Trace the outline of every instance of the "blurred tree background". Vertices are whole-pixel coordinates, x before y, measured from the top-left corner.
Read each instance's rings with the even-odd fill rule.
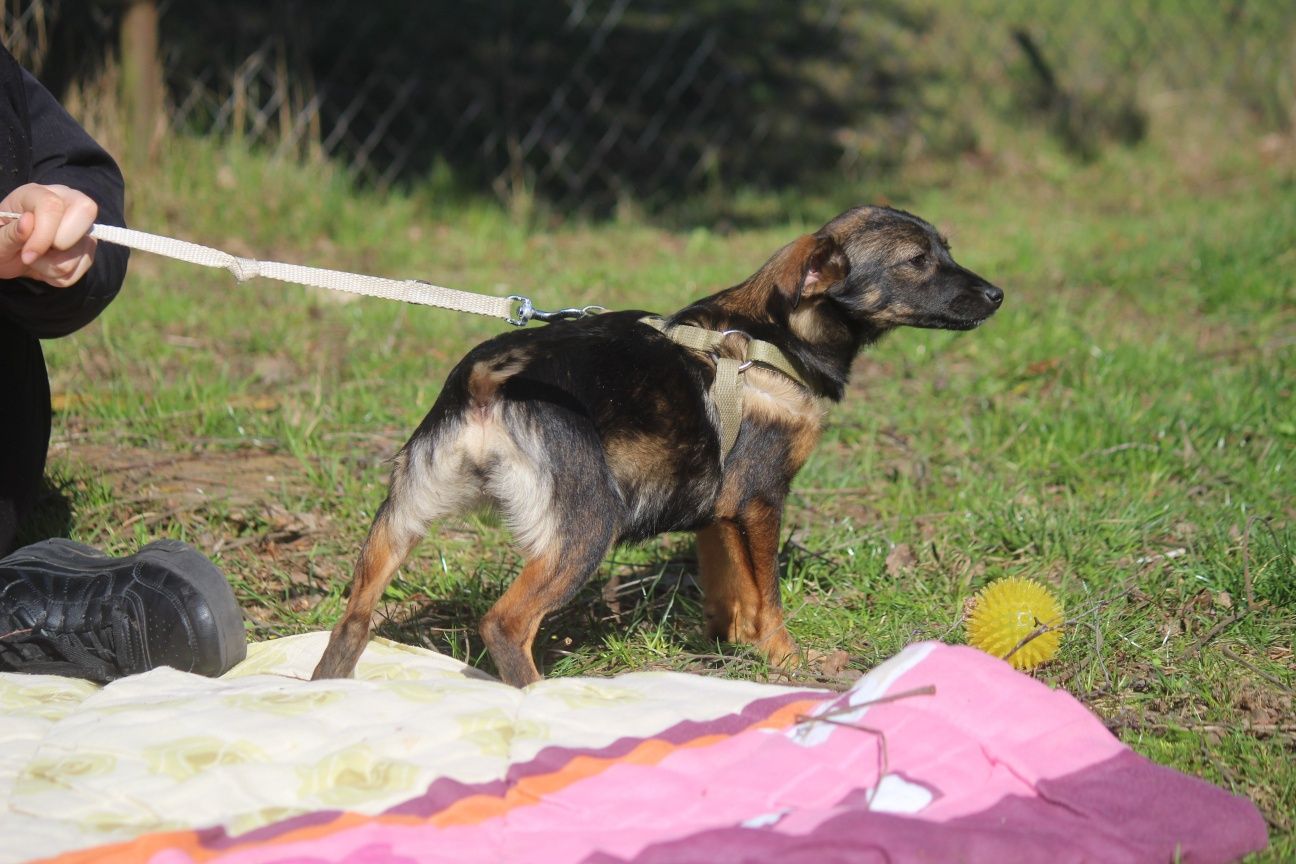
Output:
[[[155,150],[170,135],[220,136],[297,158],[334,160],[360,183],[377,187],[433,181],[443,195],[494,196],[512,208],[601,216],[622,212],[761,218],[755,197],[831,196],[835,190],[884,187],[902,177],[977,168],[1006,169],[1041,145],[1081,161],[1151,135],[1214,135],[1236,123],[1259,134],[1291,132],[1296,101],[1296,4],[1271,0],[1126,0],[1122,2],[895,0],[556,0],[405,3],[391,0],[228,0],[219,4],[148,0],[3,0],[5,44],[55,92],[92,115],[143,104],[147,122],[100,133],[112,144]]]

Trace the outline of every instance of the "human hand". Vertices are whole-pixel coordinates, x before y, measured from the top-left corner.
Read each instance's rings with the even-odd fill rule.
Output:
[[[68,287],[79,281],[93,264],[97,240],[87,235],[99,213],[97,204],[85,194],[62,185],[25,184],[0,200],[0,211],[21,213],[21,218],[0,224],[0,280],[24,277],[41,281],[55,287]]]

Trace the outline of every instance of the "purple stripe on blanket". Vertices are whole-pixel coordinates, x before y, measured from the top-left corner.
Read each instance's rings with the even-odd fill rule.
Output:
[[[785,706],[799,701],[836,698],[836,693],[810,690],[793,692],[750,702],[740,711],[703,721],[682,721],[650,736],[621,738],[604,747],[594,748],[547,747],[542,750],[530,761],[510,765],[505,779],[468,785],[450,778],[439,778],[430,784],[425,792],[386,810],[386,814],[429,818],[467,797],[478,795],[502,797],[512,785],[527,777],[558,771],[574,758],[582,756],[615,759],[622,757],[647,740],[659,740],[678,745],[704,736],[736,734],[764,720]],[[292,817],[231,837],[223,826],[200,829],[197,834],[201,846],[213,850],[222,850],[268,842],[297,830],[327,824],[345,813],[341,810],[321,810]]]
[[[862,803],[826,820],[807,834],[782,834],[777,827],[716,829],[653,845],[629,859],[596,853],[582,864],[705,864],[802,864],[932,862],[958,861],[967,864],[1013,864],[1101,862],[1108,864],[1162,864],[1169,861],[1224,864],[1265,848],[1267,841],[1265,822],[1248,799],[1235,796],[1208,783],[1158,765],[1128,750],[1102,763],[1061,778],[1039,781],[1039,798],[1010,797],[981,812],[942,822],[868,811]]]
[[[573,759],[581,756],[610,759],[621,758],[647,740],[658,740],[677,745],[711,735],[734,735],[764,720],[786,705],[811,699],[819,700],[835,698],[838,694],[822,691],[801,691],[753,701],[740,711],[704,721],[682,721],[650,736],[620,738],[608,745],[596,748],[546,747],[530,761],[511,765],[504,780],[466,786],[456,795],[448,789],[437,789],[439,781],[431,786],[426,794],[394,806],[385,812],[395,815],[406,815],[428,818],[462,798],[472,794],[503,795],[508,788],[526,777],[557,772]]]

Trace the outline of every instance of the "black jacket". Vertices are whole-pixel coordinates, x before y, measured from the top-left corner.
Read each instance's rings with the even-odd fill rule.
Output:
[[[99,223],[124,226],[124,186],[122,175],[111,157],[74,121],[47,90],[4,49],[0,47],[0,199],[25,183],[62,184],[87,194],[99,205]],[[69,334],[93,320],[116,295],[125,277],[128,249],[100,242],[93,266],[77,284],[59,289],[28,279],[0,280],[0,316],[37,338],[51,338]]]

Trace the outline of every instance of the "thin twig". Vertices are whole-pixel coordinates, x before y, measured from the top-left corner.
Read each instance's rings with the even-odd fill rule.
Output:
[[[725,666],[738,665],[754,668],[766,666],[765,662],[732,654],[682,652],[679,656],[689,661],[702,662],[717,662]]]
[[[1244,721],[1236,725],[1211,723],[1175,722],[1117,722],[1107,722],[1108,729],[1124,729],[1136,731],[1148,730],[1157,731],[1182,731],[1206,733],[1249,733],[1272,734],[1296,734],[1296,723],[1252,723]]]
[[[1196,641],[1195,648],[1197,653],[1221,632],[1253,611],[1255,606],[1250,565],[1249,538],[1256,516],[1250,515],[1246,520],[1242,541],[1242,548],[1244,560],[1244,580],[1246,605],[1227,618],[1218,622]]]
[[[1113,684],[1109,671],[1103,658],[1103,639],[1101,623],[1098,607],[1094,606],[1094,622],[1091,626],[1094,632],[1095,640],[1095,654],[1104,677],[1106,690],[1111,691]]]
[[[789,538],[784,545],[785,550],[790,549],[795,550],[804,556],[816,559],[835,566],[839,563],[836,559],[812,550],[798,542]]]
[[[1008,436],[1007,436],[995,450],[996,455],[1006,452],[1018,439],[1021,435],[1028,427],[1028,421],[1024,421]]]
[[[1249,611],[1249,609],[1243,609],[1236,612],[1227,618],[1219,621],[1213,626],[1201,637],[1197,641],[1195,645],[1195,651],[1200,652],[1202,648],[1221,632],[1244,617]]]
[[[1244,580],[1247,612],[1253,609],[1255,605],[1250,567],[1249,541],[1252,525],[1257,516],[1250,514],[1247,520],[1243,536]]]
[[[1236,654],[1226,647],[1222,646],[1218,648],[1219,652],[1229,659],[1246,667],[1275,685],[1288,694],[1296,694],[1296,690],[1276,677],[1258,667],[1244,658]]]
[[[1154,445],[1136,442],[1127,442],[1102,449],[1089,451],[1081,455],[1081,458],[1104,456],[1112,455],[1119,452],[1136,449],[1154,452],[1158,452],[1159,448]]]
[[[867,800],[871,803],[877,790],[877,786],[889,772],[889,758],[886,735],[884,731],[880,729],[834,719],[826,715],[816,717],[802,716],[796,717],[797,722],[821,722],[870,734],[876,737],[878,741],[878,758],[877,779],[869,792]]]
[[[1181,557],[1187,554],[1188,550],[1183,547],[1178,547],[1162,553],[1155,553],[1151,555],[1141,557],[1135,560],[1135,564],[1142,565],[1161,560],[1170,560]]]
[[[809,495],[819,495],[864,494],[874,490],[870,487],[812,487],[810,488],[797,488],[792,490],[792,494]]]
[[[1057,625],[1042,624],[1033,631],[1024,637],[1002,658],[1006,661],[1010,660],[1017,651],[1035,639],[1049,632],[1056,631],[1060,631],[1064,626],[1081,622],[1072,619],[1071,621],[1065,621]]]
[[[840,709],[813,716],[807,715],[798,715],[795,719],[795,723],[824,723],[874,735],[878,741],[878,759],[877,780],[869,795],[870,802],[876,793],[877,785],[889,772],[889,758],[886,735],[883,730],[843,720],[837,718],[857,713],[862,708],[901,700],[918,696],[935,695],[936,689],[934,685],[928,685],[896,693],[882,696]]]
[[[838,717],[847,716],[856,712],[861,708],[893,702],[918,696],[934,696],[937,688],[933,685],[925,685],[916,688],[867,700],[838,709],[814,716],[806,715],[798,716],[797,722],[811,722],[816,721],[835,722],[839,725],[849,726],[853,724],[830,720]]]

